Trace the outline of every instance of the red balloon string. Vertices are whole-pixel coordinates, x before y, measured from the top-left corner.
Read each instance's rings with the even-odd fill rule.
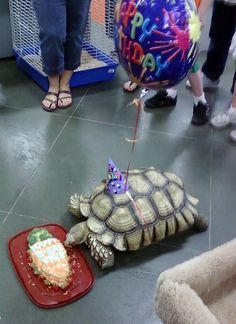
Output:
[[[132,141],[132,144],[130,157],[128,165],[126,172],[125,190],[125,191],[127,190],[127,186],[129,174],[130,167],[133,156],[135,145],[138,140],[137,137],[137,133],[140,120],[141,106],[141,100],[139,99],[134,99],[134,104],[136,105],[137,109],[136,119],[134,131],[133,138],[134,139],[128,141]]]
[[[141,138],[137,138],[137,134],[140,122],[140,118],[142,109],[142,103],[141,99],[134,99],[133,103],[136,105],[137,109],[136,119],[133,137],[133,139],[127,141],[132,142],[131,152],[129,161],[128,166],[126,172],[125,191],[132,202],[137,212],[140,216],[143,222],[146,226],[147,228],[147,232],[151,243],[152,240],[152,237],[147,223],[143,214],[140,207],[138,205],[128,191],[127,188],[128,181],[130,168],[131,162],[133,158],[135,145],[140,139]]]
[[[152,240],[151,229],[149,228],[147,223],[145,217],[142,212],[141,209],[130,194],[129,191],[126,191],[126,193],[132,202],[137,212],[140,216],[142,220],[144,225],[146,225],[147,231],[149,238],[150,242],[152,242]]]

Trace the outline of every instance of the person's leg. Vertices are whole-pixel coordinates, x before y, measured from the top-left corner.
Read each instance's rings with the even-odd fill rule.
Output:
[[[232,93],[234,93],[234,87],[236,83],[236,71],[235,71],[232,85],[231,90]]]
[[[168,106],[172,106],[176,105],[177,101],[177,89],[173,87],[166,90],[162,89],[157,91],[157,93],[153,96],[147,100],[145,102],[145,106],[150,109],[151,109]],[[194,100],[195,104],[197,106],[199,101],[203,105],[207,104],[204,94],[203,90],[201,74],[199,70],[199,66],[196,62],[192,68],[190,73],[188,75],[188,79],[190,83],[190,87],[193,87]],[[205,123],[205,121],[198,121],[198,125]]]
[[[234,109],[236,109],[236,84],[235,82],[233,95],[232,99],[232,103],[231,104]]]
[[[197,65],[195,63],[193,70],[191,70],[195,72],[190,72],[188,75],[188,79],[190,82],[192,88],[193,94],[194,103],[193,110],[193,114],[191,122],[194,125],[201,125],[206,124],[209,120],[209,115],[210,111],[208,103],[207,103],[203,89],[203,87],[201,73]]]
[[[72,102],[72,97],[70,89],[70,81],[73,74],[73,70],[64,70],[61,75],[60,78],[59,86],[58,105],[59,108],[67,108],[71,106]]]
[[[205,63],[203,64],[202,71],[206,77],[213,81],[217,81],[220,77],[224,70],[226,62],[231,41],[235,31],[235,8],[225,5],[223,2],[217,1],[214,2],[210,31],[209,35],[211,40],[209,46]]]
[[[90,0],[67,0],[67,31],[66,38],[64,46],[64,54],[65,52],[64,61],[64,67],[65,69],[62,74],[60,80],[60,90],[59,97],[58,106],[62,108],[68,107],[72,103],[72,99],[70,93],[70,80],[73,74],[73,72],[80,64],[81,55],[83,38],[86,27],[88,16],[90,4]]]
[[[234,89],[232,99],[230,108],[228,109],[224,112],[217,115],[213,118],[211,120],[211,125],[216,128],[219,129],[224,128],[229,125],[232,124],[236,124],[236,82],[234,85]],[[236,136],[235,139],[236,141]],[[236,74],[236,71],[235,72]]]
[[[47,94],[45,98],[42,102],[43,108],[50,111],[55,109],[57,105],[57,96],[59,89],[59,77],[60,73],[64,70],[64,48],[63,44],[65,39],[66,31],[66,11],[65,0],[33,0],[33,5],[36,15],[38,22],[40,32],[39,34],[43,67],[44,72],[48,75],[49,83],[49,88],[48,90],[50,94]]]
[[[148,109],[153,109],[170,106],[175,106],[177,102],[177,89],[173,87],[172,88],[166,89],[167,90],[163,89],[158,90],[156,94],[150,98],[145,101],[145,107],[150,108]]]
[[[202,82],[201,76],[201,72],[199,70],[196,72],[190,72],[188,75],[188,79],[190,83],[192,88],[193,94],[196,97],[200,97],[204,95],[203,87]],[[205,99],[204,101],[206,101]]]
[[[234,85],[234,88],[232,100],[231,107],[230,109],[234,109],[235,115],[236,117],[236,82]],[[236,142],[236,129],[232,131],[231,130],[230,137],[234,142]]]
[[[138,84],[130,80],[128,81],[126,81],[123,85],[123,90],[130,93],[133,92],[139,88]]]
[[[45,110],[50,112],[55,110],[57,107],[58,102],[59,84],[59,75],[48,76],[49,86],[48,91],[42,101],[42,108]]]

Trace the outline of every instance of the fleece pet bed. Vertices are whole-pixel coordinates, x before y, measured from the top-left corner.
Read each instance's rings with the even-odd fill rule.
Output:
[[[158,315],[165,324],[236,324],[236,239],[235,239],[212,250],[174,267],[161,273],[158,279],[155,300],[155,308]]]

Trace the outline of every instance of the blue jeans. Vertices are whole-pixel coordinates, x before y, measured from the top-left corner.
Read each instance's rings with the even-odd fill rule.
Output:
[[[223,1],[215,1],[214,3],[211,24],[209,35],[210,37],[210,42],[205,63],[203,65],[202,70],[205,75],[210,79],[214,81],[219,79],[225,68],[226,63],[228,55],[228,53],[232,38],[234,34],[236,26],[236,6],[225,5]],[[235,82],[235,75],[234,80]]]
[[[39,26],[40,33],[39,34],[43,64],[43,70],[48,75],[59,75],[65,70],[75,70],[80,65],[80,61],[83,37],[86,27],[90,4],[90,0],[33,0],[33,6],[35,11]]]

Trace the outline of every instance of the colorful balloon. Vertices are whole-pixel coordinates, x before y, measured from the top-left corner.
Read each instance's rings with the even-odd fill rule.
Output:
[[[156,89],[162,87],[169,88],[179,83],[187,74],[195,62],[198,50],[198,42],[201,32],[201,26],[194,0],[119,0],[116,7],[115,18],[114,35],[116,48],[119,56],[120,63],[128,74],[131,80],[143,87]]]

